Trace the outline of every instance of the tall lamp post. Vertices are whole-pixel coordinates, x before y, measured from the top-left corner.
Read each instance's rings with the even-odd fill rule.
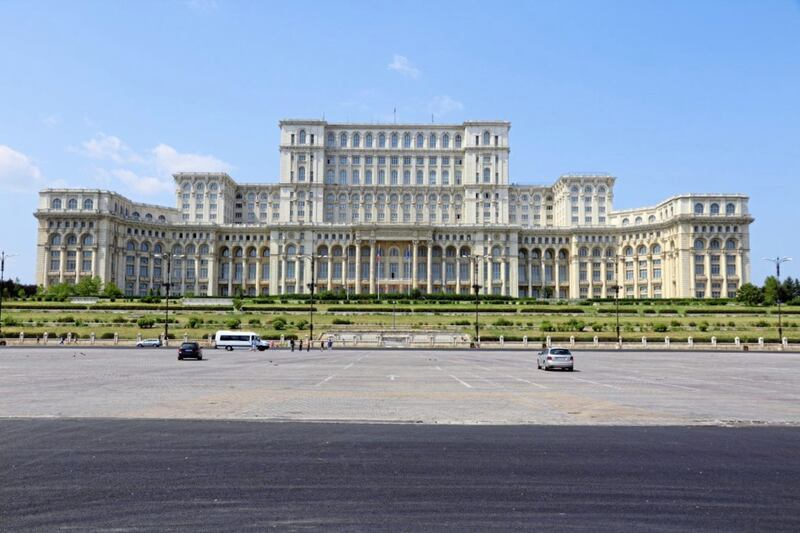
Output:
[[[779,256],[774,258],[764,258],[764,260],[774,263],[776,267],[776,274],[778,285],[776,296],[778,311],[778,323],[779,343],[783,344],[783,341],[781,311],[781,300],[780,293],[781,289],[780,284],[780,264],[791,261],[792,258]]]
[[[310,256],[308,256],[310,260],[310,272],[311,276],[310,281],[307,285],[310,291],[309,306],[309,340],[307,344],[307,351],[311,351],[311,345],[313,341],[313,313],[314,307],[313,307],[315,284],[315,268],[314,245],[312,242],[312,252]]]
[[[164,346],[169,346],[168,327],[169,329],[169,304],[171,280],[171,263],[173,258],[180,258],[184,256],[182,255],[173,254],[168,252],[167,253],[155,254],[154,257],[165,259],[167,263],[167,280],[165,284],[165,296],[166,300],[165,313],[164,340]]]
[[[14,257],[18,254],[6,254],[4,250],[0,254],[0,345],[5,345],[5,341],[2,332],[2,303],[4,288],[4,274],[5,260],[8,258]]]
[[[611,287],[615,293],[615,304],[616,326],[616,334],[617,342],[620,342],[620,334],[619,311],[619,292],[620,288],[619,279],[618,262],[618,258],[619,257],[615,256],[615,284]]]
[[[482,287],[478,282],[478,264],[479,258],[476,256],[471,256],[471,261],[474,262],[474,280],[475,282],[472,287],[475,293],[475,333],[474,344],[476,348],[479,348],[479,294]],[[470,256],[464,255],[461,257],[470,258]]]

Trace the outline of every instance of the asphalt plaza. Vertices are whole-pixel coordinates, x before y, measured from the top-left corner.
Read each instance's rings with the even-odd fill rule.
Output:
[[[338,421],[441,424],[650,425],[799,425],[800,417],[800,355],[791,353],[655,352],[575,352],[575,372],[536,370],[535,351],[421,350],[357,350],[309,351],[269,350],[264,352],[204,350],[204,361],[178,361],[175,348],[148,349],[144,348],[32,347],[5,347],[0,352],[0,417],[19,418],[54,417],[168,419]]]

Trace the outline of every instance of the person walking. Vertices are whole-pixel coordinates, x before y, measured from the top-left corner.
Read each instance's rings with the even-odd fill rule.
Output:
[[[295,341],[294,339],[290,339],[289,343],[291,351],[292,352],[294,352],[295,346]]]
[[[303,350],[303,341],[301,338],[299,341],[299,351],[302,352]]]

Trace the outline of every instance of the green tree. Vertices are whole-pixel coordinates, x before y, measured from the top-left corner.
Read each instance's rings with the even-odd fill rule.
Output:
[[[98,277],[89,277],[82,277],[79,282],[74,287],[74,293],[78,296],[99,296],[102,288],[102,280]]]
[[[74,290],[74,286],[66,283],[57,283],[48,287],[44,297],[48,300],[63,301],[75,294]]]
[[[233,306],[234,310],[238,311],[242,311],[241,310],[243,306],[243,301],[241,298],[237,298],[233,300]]]
[[[737,290],[736,300],[747,305],[753,306],[762,304],[764,301],[764,295],[762,289],[750,283],[745,283]]]
[[[121,289],[112,281],[109,281],[105,286],[103,290],[103,295],[107,297],[112,298],[122,297],[123,293]]]
[[[764,303],[768,305],[775,305],[778,297],[780,293],[780,286],[776,277],[772,276],[768,276],[765,280],[764,287],[763,286]]]

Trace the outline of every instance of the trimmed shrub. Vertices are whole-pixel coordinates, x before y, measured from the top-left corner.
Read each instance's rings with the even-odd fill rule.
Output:
[[[237,329],[239,328],[241,324],[241,320],[237,318],[232,318],[234,319],[230,319],[225,322],[225,326],[229,329]]]

